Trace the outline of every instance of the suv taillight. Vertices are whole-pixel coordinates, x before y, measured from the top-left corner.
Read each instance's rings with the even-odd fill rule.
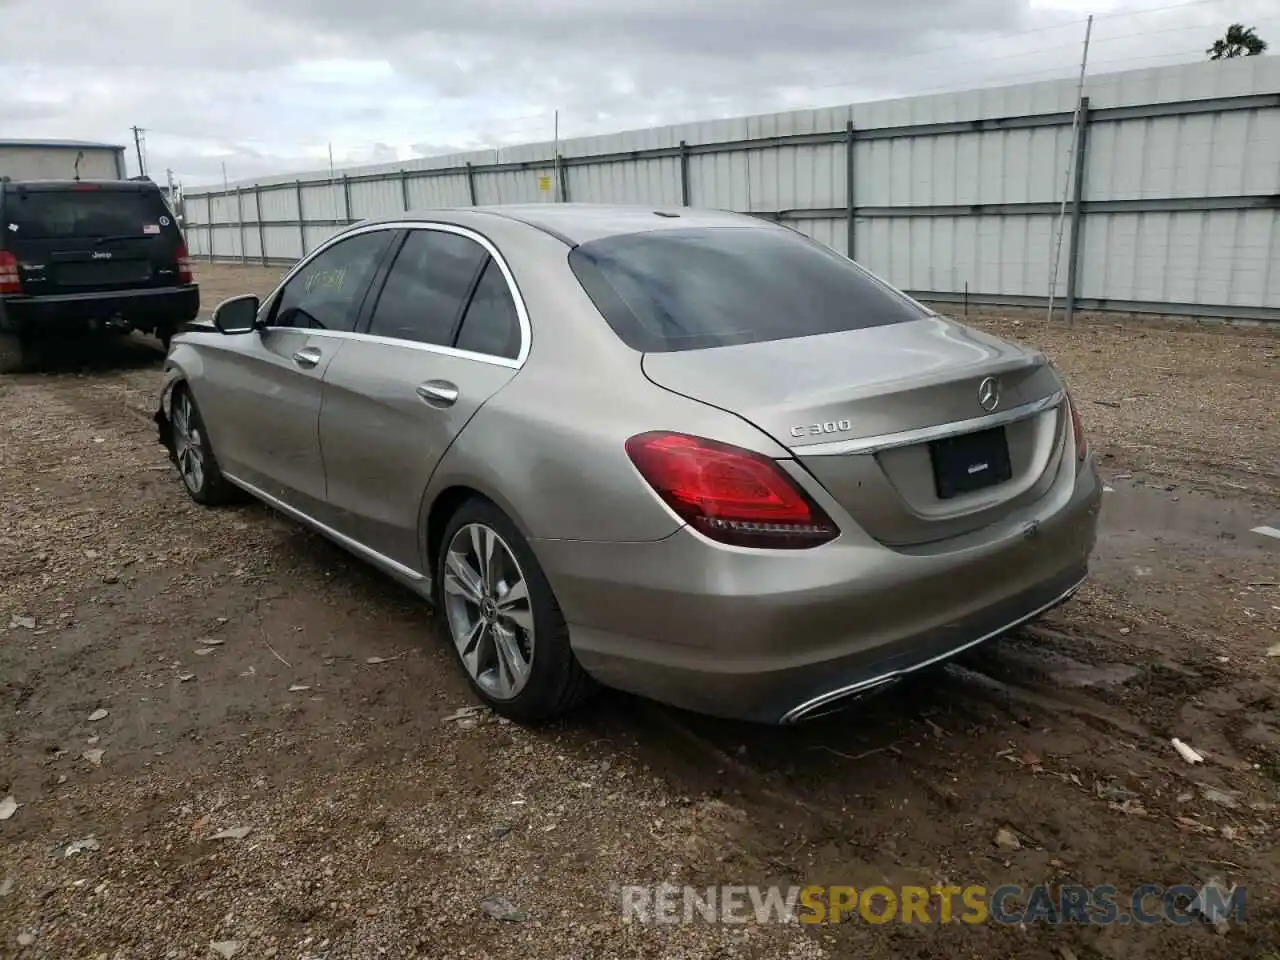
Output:
[[[791,549],[812,547],[832,540],[840,533],[831,519],[772,459],[754,452],[703,438],[668,432],[651,432],[631,437],[626,443],[626,452],[641,475],[674,512],[705,536],[720,542],[738,546]]]
[[[18,270],[18,264],[13,253],[6,251],[0,251],[0,295],[9,294],[16,294],[21,292],[21,287]]]
[[[178,247],[177,258],[179,281],[184,284],[189,284],[194,282],[191,260],[185,242],[181,242]]]
[[[1068,392],[1067,397],[1067,403],[1070,413],[1072,430],[1075,441],[1075,447],[1078,460],[1082,461],[1086,458],[1088,451],[1088,445],[1084,430],[1082,419],[1078,411],[1077,406]]]

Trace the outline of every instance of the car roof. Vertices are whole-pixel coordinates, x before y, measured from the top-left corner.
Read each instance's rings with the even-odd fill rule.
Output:
[[[547,202],[543,203],[498,205],[410,211],[381,222],[442,219],[466,226],[481,227],[484,218],[497,216],[524,223],[557,237],[571,247],[604,237],[657,230],[690,229],[713,227],[768,227],[768,222],[746,215],[722,211],[675,206],[633,205]]]

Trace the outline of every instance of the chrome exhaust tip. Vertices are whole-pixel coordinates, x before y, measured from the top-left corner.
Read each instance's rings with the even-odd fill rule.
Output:
[[[841,712],[849,707],[855,702],[872,694],[877,693],[898,682],[900,675],[895,674],[876,678],[832,691],[798,705],[783,716],[780,722],[785,726],[811,720]]]

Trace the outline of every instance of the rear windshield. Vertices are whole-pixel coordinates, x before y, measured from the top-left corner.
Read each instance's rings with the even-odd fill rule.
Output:
[[[926,315],[921,307],[828,248],[789,229],[723,228],[667,230],[615,236],[585,243],[571,250],[569,260],[577,278],[617,335],[632,348],[645,352],[668,352],[825,334],[916,320]]]
[[[5,197],[4,224],[17,238],[46,239],[97,238],[108,236],[141,236],[169,233],[172,218],[159,191],[143,191],[83,188],[51,191],[47,190],[11,191]]]

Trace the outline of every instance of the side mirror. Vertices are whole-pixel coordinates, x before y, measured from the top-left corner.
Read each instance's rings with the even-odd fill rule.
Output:
[[[252,295],[242,295],[226,299],[213,310],[212,320],[215,327],[219,332],[228,335],[250,333],[257,329],[257,317],[260,307],[259,297]]]

